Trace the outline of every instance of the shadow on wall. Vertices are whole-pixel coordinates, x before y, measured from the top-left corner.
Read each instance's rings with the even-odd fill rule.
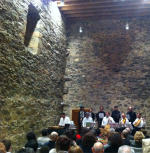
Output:
[[[31,4],[29,6],[27,18],[27,23],[26,30],[25,39],[24,43],[26,47],[28,47],[34,31],[36,27],[37,23],[40,19],[39,13],[35,7]]]
[[[135,36],[135,34],[128,34],[128,33],[126,30],[124,33],[120,33],[120,34],[115,31],[112,31],[111,34],[107,34],[106,32],[103,33],[102,31],[102,37],[98,38],[99,41],[94,41],[94,49],[93,49],[96,55],[100,56],[100,57],[107,67],[108,70],[111,70],[115,72],[119,72],[120,70],[121,65],[123,64],[131,49],[131,44],[133,43]]]

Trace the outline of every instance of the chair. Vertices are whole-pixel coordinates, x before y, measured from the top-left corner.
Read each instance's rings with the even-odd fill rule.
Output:
[[[135,152],[136,153],[143,153],[143,149],[141,148],[131,147]]]
[[[150,138],[146,139],[142,139],[142,143],[143,153],[150,153]]]

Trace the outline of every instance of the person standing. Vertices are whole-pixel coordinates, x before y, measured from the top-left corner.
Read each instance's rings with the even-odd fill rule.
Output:
[[[117,124],[118,122],[119,124],[119,120],[121,117],[120,111],[118,111],[118,106],[114,106],[114,111],[113,111],[111,116]]]
[[[128,111],[126,116],[128,119],[130,123],[131,121],[132,126],[134,121],[135,121],[136,117],[136,113],[132,111],[132,107],[128,107]]]
[[[93,120],[94,122],[95,118],[95,114],[93,113],[93,109],[91,107],[89,110],[89,115]]]
[[[104,109],[102,105],[100,108],[100,110],[96,115],[97,120],[98,122],[98,126],[101,127],[101,125],[102,121],[105,116],[105,112],[102,110]]]
[[[82,106],[81,105],[80,110],[78,114],[78,121],[79,129],[79,133],[81,133],[81,129],[82,123],[83,120],[86,115],[85,116],[86,112],[84,111],[84,107]]]

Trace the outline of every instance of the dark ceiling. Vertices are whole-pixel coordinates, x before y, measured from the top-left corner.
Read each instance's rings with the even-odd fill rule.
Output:
[[[56,0],[58,1],[57,4],[61,12],[67,20],[68,19],[98,19],[117,18],[121,18],[126,17],[126,18],[130,17],[145,16],[150,16],[150,0],[64,0],[64,5],[61,5],[61,1]]]

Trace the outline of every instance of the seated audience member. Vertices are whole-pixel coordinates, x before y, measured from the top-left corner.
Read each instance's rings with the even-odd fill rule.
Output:
[[[142,139],[146,138],[145,137],[141,131],[137,131],[134,136],[134,140],[129,141],[131,142],[131,146],[134,147],[138,148],[142,148]]]
[[[0,153],[6,153],[6,149],[4,144],[2,143],[0,143]]]
[[[2,140],[2,142],[5,146],[6,150],[7,153],[9,153],[11,149],[11,141],[7,139],[3,139],[5,140]]]
[[[101,133],[101,132],[100,128],[96,128],[98,129],[95,129],[96,133],[96,137],[99,138]]]
[[[96,142],[92,148],[92,152],[95,153],[103,153],[104,152],[104,148],[102,143],[100,142]]]
[[[57,132],[53,132],[50,134],[50,138],[49,142],[44,143],[44,146],[48,146],[50,151],[52,149],[55,148],[55,144],[58,136],[58,133]]]
[[[82,149],[77,145],[73,145],[75,146],[71,146],[68,152],[69,153],[83,153]]]
[[[123,130],[121,134],[122,139],[123,141],[123,145],[127,145],[130,146],[130,142],[127,138],[128,135],[128,131],[127,130]]]
[[[76,142],[76,134],[75,130],[67,130],[64,132],[64,136],[65,134],[70,140],[70,145],[72,146],[73,145],[77,145]]]
[[[128,132],[128,135],[126,139],[130,140],[134,140],[134,136],[131,135],[131,130],[128,128],[124,129]]]
[[[42,132],[42,137],[39,137],[37,140],[37,142],[43,144],[44,146],[44,143],[48,142],[50,139],[46,136],[48,136],[48,131],[45,129],[43,129]]]
[[[104,153],[117,153],[118,152],[118,148],[123,145],[123,141],[121,137],[120,133],[115,133],[111,136],[110,143],[111,145],[105,149]]]
[[[106,145],[108,142],[108,137],[107,137],[109,132],[105,129],[101,129],[101,137],[99,138],[98,139],[99,142],[103,143],[103,145]]]
[[[94,134],[92,133],[94,132],[89,132],[85,134],[82,139],[82,145],[79,145],[80,147],[83,151],[83,152],[88,153],[92,153],[92,150],[91,149],[96,141],[96,138]]]
[[[47,146],[42,146],[40,150],[40,153],[49,153],[49,147]]]
[[[111,136],[116,132],[109,132],[107,136],[108,140],[108,142],[105,146],[104,144],[104,150],[112,144],[110,144]]]
[[[57,139],[55,148],[50,150],[49,153],[53,153],[64,152],[68,152],[68,151],[70,147],[70,140],[66,135],[62,135]]]
[[[133,149],[129,146],[128,145],[124,145],[120,147],[119,146],[118,153],[135,153]]]
[[[31,148],[23,148],[18,151],[16,152],[19,153],[34,153],[34,150]]]
[[[25,143],[25,148],[30,147],[28,148],[33,148],[34,152],[36,152],[38,147],[38,143],[36,139],[36,137],[34,133],[35,132],[29,132],[27,135],[27,140],[28,140],[26,144]]]
[[[85,127],[83,127],[82,130],[82,137],[81,138],[76,140],[77,145],[82,145],[82,138],[88,131],[89,133],[89,129]]]
[[[150,138],[147,134],[147,131],[144,129],[140,129],[140,131],[144,134],[145,138]]]

